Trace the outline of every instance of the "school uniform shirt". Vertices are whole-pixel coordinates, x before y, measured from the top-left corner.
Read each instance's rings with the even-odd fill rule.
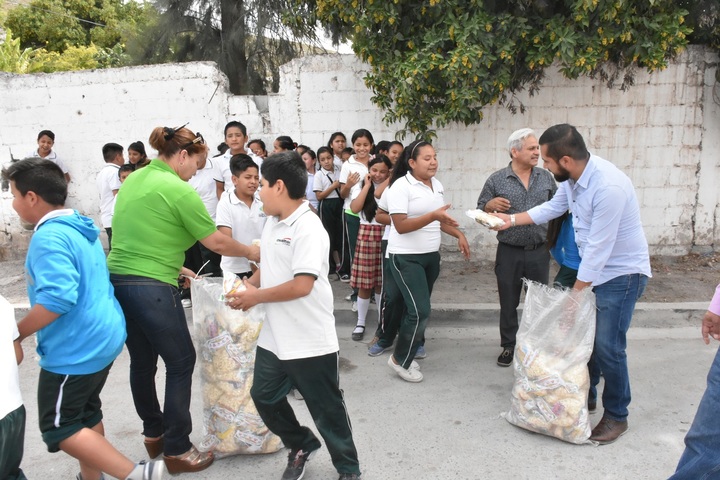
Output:
[[[197,192],[202,200],[211,218],[215,221],[218,201],[216,186],[214,178],[215,166],[214,159],[208,158],[203,169],[199,169],[193,177],[188,182]]]
[[[438,209],[444,205],[443,186],[435,177],[431,178],[432,189],[409,173],[398,179],[388,189],[387,203],[390,215],[397,214],[406,214],[408,218],[414,218]],[[419,254],[439,251],[441,240],[441,228],[439,221],[434,221],[420,229],[403,234],[398,233],[395,229],[391,229],[387,251],[392,254]]]
[[[228,150],[221,156],[213,158],[214,162],[214,170],[213,179],[219,182],[224,182],[224,191],[230,191],[234,190],[234,185],[232,182],[232,174],[229,163],[233,155]],[[251,150],[246,150],[246,154],[257,164],[259,175],[260,173],[263,159],[255,154]]]
[[[238,198],[234,191],[223,192],[217,206],[216,217],[216,226],[221,227],[227,227],[232,229],[232,238],[245,245],[251,245],[254,240],[261,238],[263,230],[267,217],[262,209],[262,203],[258,200],[254,199],[250,207]],[[220,265],[223,271],[235,273],[247,272],[251,270],[250,263],[246,257],[233,257],[223,255]]]
[[[319,202],[315,193],[313,189],[314,185],[314,179],[317,173],[313,174],[314,173],[307,172],[308,178],[305,195],[310,204],[317,210]]]
[[[64,174],[68,174],[69,172],[62,159],[58,156],[54,150],[51,150],[47,157],[41,157],[37,150],[35,150],[27,157],[36,157],[51,161],[58,165]]]
[[[374,217],[371,223],[368,221],[362,209],[358,214],[360,218],[360,224],[369,225],[383,225],[378,223]],[[362,190],[362,187],[358,189],[353,189],[351,193],[351,201],[357,199],[360,194]],[[378,184],[375,184],[375,188],[377,188]]]
[[[119,190],[121,183],[118,174],[120,167],[113,163],[106,163],[96,177],[96,184],[100,199],[100,217],[103,229],[112,227],[112,220],[115,202],[115,191]]]
[[[342,166],[344,163],[341,157],[337,157],[339,156],[333,154],[333,162],[335,167],[339,170],[343,167]]]
[[[360,162],[356,161],[354,155],[353,155],[343,164],[340,175],[339,182],[343,184],[347,183],[347,180],[350,175],[356,172],[360,174],[360,180],[353,187],[349,195],[344,200],[343,208],[347,213],[351,212],[350,208],[351,198],[354,189],[359,188],[359,186],[368,173],[368,167]]]
[[[314,357],[337,352],[339,347],[335,326],[333,293],[327,277],[329,266],[329,239],[319,217],[311,211],[308,202],[304,202],[284,221],[274,216],[268,217],[262,234],[261,251],[261,288],[269,288],[288,282],[298,275],[311,275],[315,280],[310,294],[290,301],[265,303],[266,317],[258,341],[258,346],[272,352],[281,360],[287,360]]]
[[[13,343],[19,336],[14,310],[12,306],[4,297],[0,296],[0,390],[3,392],[0,396],[0,420],[23,405],[19,381],[18,367]]]
[[[339,179],[340,173],[340,168],[335,165],[332,172],[322,168],[318,170],[314,176],[313,183],[313,192],[322,192],[329,188],[335,180]],[[326,199],[335,198],[340,198],[336,188],[324,198]]]
[[[386,187],[381,196],[377,201],[378,208],[388,212],[389,208],[387,202],[387,195],[389,190],[390,189]],[[384,233],[382,239],[386,241],[389,240],[391,230],[393,229],[392,220],[390,224],[385,226]]]

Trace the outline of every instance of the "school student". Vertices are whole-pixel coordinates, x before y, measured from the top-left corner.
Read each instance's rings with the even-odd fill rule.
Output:
[[[100,217],[102,226],[107,233],[108,243],[108,249],[111,250],[112,232],[112,220],[116,196],[121,184],[119,177],[119,168],[124,164],[123,151],[123,147],[116,143],[107,143],[102,148],[103,157],[105,164],[96,177],[96,185],[100,198]]]
[[[296,480],[303,477],[308,459],[322,445],[312,431],[299,423],[286,397],[293,385],[301,393],[318,430],[324,439],[340,480],[360,479],[359,463],[348,414],[339,385],[339,348],[333,312],[333,295],[326,273],[328,268],[329,240],[322,227],[319,217],[312,212],[307,202],[303,200],[307,179],[305,166],[296,152],[283,152],[269,157],[263,164],[260,195],[268,218],[261,238],[261,267],[245,283],[247,290],[228,295],[228,304],[233,308],[245,310],[261,303],[265,304],[266,316],[258,341],[251,395],[259,414],[269,429],[280,437],[290,450],[283,480]]]
[[[306,166],[308,178],[305,197],[309,202],[315,212],[318,212],[319,201],[314,191],[314,178],[317,173],[317,159],[316,154],[311,148],[306,148],[304,152],[300,152],[298,146],[298,153],[300,154],[303,161]]]
[[[418,366],[413,360],[422,339],[430,313],[430,298],[434,283],[439,274],[441,231],[457,237],[459,250],[468,259],[470,254],[469,245],[463,233],[457,228],[458,224],[447,212],[451,205],[444,203],[443,186],[435,177],[438,166],[435,150],[429,142],[415,141],[405,148],[402,160],[395,165],[388,193],[388,207],[394,227],[391,231],[388,246],[388,254],[394,285],[402,296],[405,306],[399,329],[397,343],[393,354],[388,358],[388,364],[404,381],[419,382],[424,378]]]
[[[351,270],[351,287],[358,289],[358,317],[356,326],[351,337],[353,341],[361,341],[364,337],[367,314],[370,306],[370,296],[374,293],[377,305],[381,305],[382,271],[382,262],[381,244],[385,226],[376,221],[377,202],[374,196],[374,189],[388,178],[392,165],[389,159],[384,155],[380,155],[369,162],[369,173],[363,181],[361,188],[352,193],[351,210],[360,215],[360,226],[357,241],[357,247]]]
[[[64,177],[67,183],[70,183],[71,179],[68,169],[63,161],[53,149],[55,138],[54,132],[47,130],[43,130],[38,133],[37,140],[38,148],[27,156],[30,157],[36,157],[52,161],[54,163],[60,167],[63,172]]]
[[[338,168],[342,168],[342,166],[345,161],[342,157],[343,152],[346,148],[347,144],[347,140],[345,135],[341,132],[338,131],[331,134],[330,138],[328,142],[327,147],[331,150],[333,157],[333,161]]]
[[[340,185],[339,181],[340,169],[334,162],[332,152],[329,147],[319,147],[317,154],[321,168],[314,177],[314,184],[313,189],[319,202],[318,207],[318,212],[324,227],[328,234],[330,242],[329,274],[336,274],[340,278],[339,269],[341,264],[340,259],[340,253],[342,249],[343,221],[343,201],[339,192]]]
[[[358,214],[354,213],[350,207],[351,200],[351,192],[368,173],[368,164],[370,160],[370,155],[374,147],[373,135],[366,129],[359,129],[354,132],[351,138],[354,149],[356,153],[343,164],[340,175],[340,194],[344,201],[344,229],[342,259],[342,265],[340,271],[341,281],[350,282],[350,272],[355,251],[356,243],[360,222]],[[352,299],[355,303],[356,293],[352,293]]]
[[[216,222],[219,231],[246,245],[252,244],[253,240],[260,239],[267,216],[263,211],[262,203],[254,197],[259,185],[259,168],[248,155],[239,154],[232,157],[230,161],[230,167],[233,174],[231,179],[236,188],[232,191],[224,192],[219,201],[216,216]],[[223,255],[221,262],[222,271],[235,273],[239,278],[251,277],[252,273],[251,265],[248,259],[244,257],[233,257]]]
[[[224,191],[230,191],[234,189],[234,185],[232,182],[232,173],[229,164],[231,157],[238,154],[245,154],[251,157],[254,162],[260,167],[262,163],[262,158],[257,156],[253,152],[246,149],[245,145],[248,140],[247,128],[244,124],[238,121],[229,121],[224,128],[224,136],[228,149],[220,156],[213,161],[215,170],[214,177],[216,184],[216,193],[218,200]]]
[[[92,220],[64,206],[67,195],[67,186],[61,169],[51,161],[31,158],[13,164],[1,172],[2,176],[10,181],[14,209],[23,220],[36,226],[27,254],[25,266],[31,309],[17,325],[19,343],[35,333],[40,367],[37,402],[39,427],[49,452],[63,451],[78,460],[80,468],[77,480],[97,480],[103,478],[103,471],[119,479],[149,480],[162,478],[164,467],[162,462],[134,463],[113,447],[104,436],[102,403],[100,396],[113,362],[122,350],[126,335],[124,315],[113,295],[103,250],[98,238],[100,232]]]

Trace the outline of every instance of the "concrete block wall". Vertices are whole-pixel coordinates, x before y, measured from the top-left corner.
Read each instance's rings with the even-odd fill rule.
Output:
[[[566,80],[556,71],[549,72],[539,93],[532,97],[522,91],[517,98],[526,106],[526,113],[513,115],[507,109],[497,106],[486,108],[484,122],[475,126],[452,125],[438,130],[435,143],[441,165],[438,177],[444,185],[446,196],[479,258],[491,259],[495,248],[494,235],[463,216],[464,210],[473,208],[486,178],[509,161],[505,140],[512,131],[528,126],[540,133],[551,124],[567,122],[576,125],[593,152],[615,163],[631,177],[636,185],[646,232],[653,254],[681,255],[693,250],[711,250],[720,239],[718,182],[720,178],[720,88],[716,79],[718,57],[706,50],[692,47],[661,73],[635,72],[635,86],[623,92],[591,79]],[[393,139],[400,126],[383,124],[381,111],[370,102],[372,94],[364,85],[366,66],[349,54],[298,58],[282,67],[279,93],[263,97],[244,97],[228,94],[226,77],[211,63],[194,63],[21,76],[0,73],[0,161],[22,156],[34,149],[36,132],[48,127],[57,133],[56,151],[68,162],[74,180],[70,187],[70,205],[95,218],[98,211],[94,177],[102,166],[100,147],[111,140],[125,145],[139,139],[146,143],[153,126],[189,124],[190,129],[202,132],[212,150],[222,141],[222,129],[227,120],[238,119],[248,127],[250,137],[264,139],[270,151],[275,136],[286,135],[315,149],[327,143],[331,133],[340,130],[350,137],[357,128],[369,128],[376,140]],[[28,240],[10,206],[9,196],[2,196],[0,243],[22,251]],[[447,248],[454,249],[454,239],[445,238]]]

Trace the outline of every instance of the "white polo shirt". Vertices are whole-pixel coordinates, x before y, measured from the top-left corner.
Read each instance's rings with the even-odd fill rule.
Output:
[[[288,360],[320,356],[337,352],[339,347],[335,326],[333,295],[327,276],[329,265],[329,239],[319,217],[311,211],[307,202],[303,202],[289,217],[281,221],[276,217],[269,217],[263,231],[261,246],[261,288],[269,288],[288,282],[298,275],[312,275],[315,279],[312,290],[307,296],[284,302],[264,303],[267,315],[258,340],[258,346],[272,352],[281,360]]]
[[[343,165],[340,174],[339,182],[343,184],[347,183],[347,180],[351,173],[360,173],[360,181],[353,186],[351,191],[347,198],[344,199],[343,209],[350,212],[350,206],[352,194],[355,189],[360,188],[359,185],[368,173],[368,166],[356,161],[353,154]]]
[[[202,200],[209,214],[213,220],[216,218],[216,212],[218,201],[216,186],[214,178],[215,168],[215,158],[212,159],[208,158],[203,169],[198,170],[196,173],[188,182],[198,193]]]
[[[19,381],[18,367],[14,349],[12,344],[19,336],[14,310],[12,306],[4,297],[0,296],[0,345],[3,345],[0,349],[0,389],[3,393],[0,396],[0,419],[17,409],[23,404]]]
[[[360,218],[360,224],[371,225],[382,225],[373,218],[372,222],[368,222],[366,217],[362,209],[358,214]],[[357,199],[360,194],[362,190],[362,185],[357,189],[353,188],[351,192],[351,201]],[[375,188],[377,188],[378,184],[375,184]],[[373,195],[369,193],[368,195]]]
[[[100,217],[103,228],[111,228],[114,206],[115,195],[112,190],[119,190],[121,183],[118,176],[119,166],[113,163],[106,163],[96,177],[96,185],[100,199]]]
[[[213,158],[214,167],[214,180],[221,182],[224,182],[224,191],[234,191],[234,185],[232,182],[232,174],[229,163],[233,155],[231,154],[229,149],[221,156]],[[249,150],[246,150],[246,154],[256,163],[260,174],[263,159]]]
[[[387,194],[390,189],[386,187],[381,196],[377,201],[378,208],[388,212],[389,208],[387,204]],[[382,240],[389,240],[390,232],[394,227],[391,220],[390,226],[386,224]]]
[[[315,172],[313,190],[316,192],[320,192],[324,191],[330,187],[334,181],[339,179],[340,172],[340,168],[334,165],[334,170],[331,172],[322,168]],[[339,198],[339,193],[334,189],[325,199],[334,198]]]
[[[396,214],[405,214],[410,218],[414,218],[438,209],[444,205],[443,187],[440,182],[433,177],[431,179],[432,189],[408,173],[405,177],[398,179],[388,190],[388,211],[391,215]],[[420,229],[402,235],[392,228],[388,242],[388,252],[392,254],[419,254],[439,251],[441,240],[440,222],[434,221]]]
[[[55,151],[51,150],[47,157],[41,157],[37,150],[36,150],[31,153],[28,157],[37,157],[52,161],[57,165],[58,165],[64,174],[68,174],[69,172],[62,159],[58,157]]]
[[[315,209],[317,210],[319,202],[315,193],[313,189],[314,185],[314,179],[317,174],[317,170],[316,173],[307,172],[308,178],[305,195],[306,198]]]
[[[232,238],[245,245],[251,245],[253,240],[261,238],[263,230],[267,217],[262,209],[262,203],[255,199],[250,207],[238,198],[234,191],[225,191],[218,202],[216,214],[216,226],[221,227],[227,227],[232,229]],[[223,271],[235,273],[247,272],[251,270],[247,257],[232,257],[223,255],[220,266]]]

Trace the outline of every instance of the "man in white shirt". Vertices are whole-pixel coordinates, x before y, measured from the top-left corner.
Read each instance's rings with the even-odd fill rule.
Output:
[[[114,201],[121,184],[118,173],[120,166],[124,164],[123,151],[123,147],[116,143],[108,143],[103,146],[102,151],[105,165],[98,174],[96,178],[96,184],[100,199],[100,217],[101,223],[107,234],[108,238],[108,249],[111,250],[112,224]]]

